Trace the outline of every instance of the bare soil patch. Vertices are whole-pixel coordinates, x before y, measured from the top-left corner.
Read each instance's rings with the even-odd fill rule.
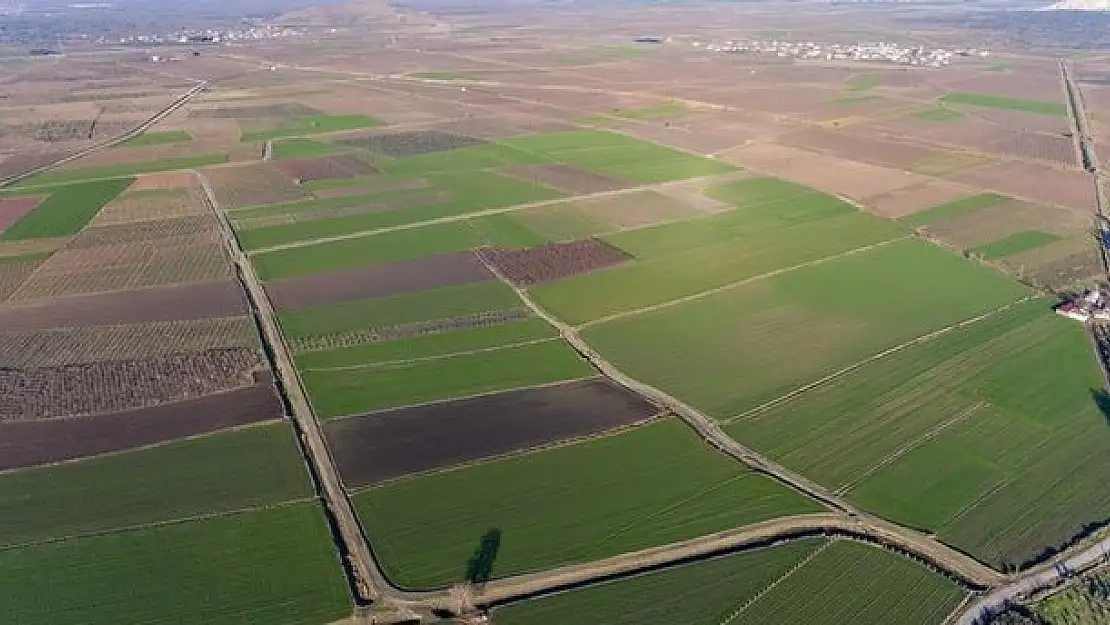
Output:
[[[53,367],[26,369],[0,368],[0,395],[6,399],[0,406],[0,421],[36,419],[109,413],[188,399],[254,384],[253,371],[263,366],[259,351],[254,349],[220,349],[184,355],[174,355],[135,360],[106,361]]]
[[[463,135],[434,130],[421,130],[417,131],[393,132],[382,134],[370,134],[365,136],[342,139],[339,143],[369,150],[374,153],[392,157],[403,157],[451,150],[488,143],[484,139]]]
[[[301,188],[274,163],[258,163],[235,166],[209,168],[205,173],[221,206],[227,208],[286,203],[308,198],[307,193]]]
[[[281,418],[284,410],[271,383],[260,383],[249,387],[189,400],[93,417],[49,419],[32,421],[0,422],[0,470],[34,466],[138,448],[143,446]]]
[[[1018,162],[1005,162],[975,168],[957,175],[954,179],[1009,195],[1042,203],[1059,205],[1083,211],[1092,211],[1094,203],[1094,190],[1087,173],[1076,170],[1069,171],[1038,164]]]
[[[497,269],[509,280],[517,285],[526,286],[582,274],[619,264],[632,258],[630,254],[596,239],[585,239],[577,241],[550,244],[519,250],[486,247],[479,249],[477,253]]]
[[[44,198],[43,196],[30,196],[28,197],[17,197],[0,199],[0,232],[16,222],[26,214],[36,207]]]
[[[279,161],[277,165],[282,171],[299,183],[305,181],[351,178],[366,175],[378,171],[365,161],[349,155],[285,160]]]
[[[276,104],[235,107],[201,108],[190,108],[190,117],[203,118],[230,119],[253,119],[270,117],[279,118],[319,115],[324,113],[317,109],[296,103],[282,103]]]
[[[354,487],[364,486],[407,474],[442,468],[589,435],[651,419],[659,412],[657,408],[630,392],[600,378],[535,389],[512,391],[489,396],[400,409],[330,421],[325,424],[325,433],[345,484]]]
[[[963,249],[971,248],[998,240],[1015,233],[1030,230],[1038,230],[1066,236],[1080,233],[1090,227],[1090,217],[1079,212],[1068,209],[1013,200],[985,208],[957,218],[929,225],[928,231],[939,238]]]
[[[547,164],[530,166],[513,166],[501,171],[522,180],[539,182],[560,191],[572,194],[588,194],[615,190],[629,186],[628,183],[599,174],[578,169],[574,167],[562,164]]]
[[[92,247],[124,245],[148,241],[155,241],[182,237],[215,238],[218,232],[218,224],[213,216],[205,214],[172,218],[143,221],[125,224],[101,225],[87,227],[74,237],[66,247],[67,251]]]
[[[248,312],[244,296],[238,285],[230,281],[216,281],[161,288],[68,297],[61,299],[18,304],[10,303],[0,308],[0,327],[6,333],[60,327],[107,325],[236,316]]]
[[[4,301],[19,288],[41,262],[42,261],[30,261],[32,262],[9,263],[0,263],[0,302]]]
[[[896,190],[870,198],[866,203],[868,209],[879,216],[895,219],[961,198],[974,195],[979,191],[974,187],[942,180],[934,180],[922,184]]]
[[[1005,134],[983,146],[986,150],[999,154],[1021,158],[1046,161],[1050,163],[1071,166],[1078,166],[1078,157],[1073,139],[1061,136],[1038,133],[1024,133],[1014,132]]]
[[[167,172],[139,175],[129,189],[129,191],[138,191],[156,189],[170,189],[185,188],[193,186],[196,182],[195,176],[191,173],[179,171]]]
[[[683,202],[654,191],[639,191],[607,197],[579,200],[574,203],[583,208],[587,213],[608,223],[617,229],[636,228],[686,218],[700,214],[698,209]]]
[[[353,184],[349,186],[345,186],[314,190],[313,195],[322,198],[331,198],[357,196],[397,191],[425,189],[430,186],[427,180],[421,179],[406,179],[400,180],[384,177],[378,180],[371,181],[364,184]]]
[[[278,311],[352,300],[379,297],[495,279],[483,263],[471,251],[420,258],[416,260],[319,274],[269,283],[265,288]]]
[[[1073,288],[1079,284],[1089,284],[1091,279],[1102,275],[1101,265],[1089,236],[1081,235],[1052,243],[1048,245],[1006,258],[1002,263],[1012,274],[1025,276],[1036,284],[1059,289]]]
[[[215,223],[201,197],[201,191],[195,188],[137,189],[133,186],[125,192],[108,203],[90,222],[89,227],[95,227],[165,219],[172,219],[191,216],[207,215]]]
[[[851,131],[814,128],[807,128],[778,137],[777,142],[788,146],[825,152],[843,158],[900,169],[911,169],[914,164],[935,155],[933,151],[926,148],[899,142],[863,136]]]

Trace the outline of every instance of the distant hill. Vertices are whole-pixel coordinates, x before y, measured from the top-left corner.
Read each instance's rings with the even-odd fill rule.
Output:
[[[1110,11],[1110,0],[1063,0],[1046,8],[1045,10],[1078,10],[1101,11]]]

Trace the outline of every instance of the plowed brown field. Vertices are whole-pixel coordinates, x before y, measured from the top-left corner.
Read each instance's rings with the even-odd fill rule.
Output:
[[[28,197],[17,197],[0,199],[0,232],[17,221],[28,213],[44,199],[42,196],[30,196]]]
[[[509,280],[519,285],[530,285],[572,276],[615,265],[633,258],[625,252],[596,239],[587,239],[563,243],[554,243],[521,250],[512,250],[497,248],[482,248],[478,252],[485,260],[495,267]]]

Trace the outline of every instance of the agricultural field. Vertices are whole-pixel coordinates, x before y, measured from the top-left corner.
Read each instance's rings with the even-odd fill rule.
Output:
[[[402,586],[412,588],[448,585],[463,579],[465,564],[484,534],[497,529],[501,534],[500,548],[492,572],[494,577],[596,559],[779,516],[820,511],[815,503],[718,455],[705,453],[694,434],[678,421],[664,420],[620,434],[437,474],[399,481],[360,492],[353,498],[364,523],[375,529],[370,538],[390,577]],[[412,517],[427,520],[414,526]]]
[[[949,580],[877,548],[850,542],[811,539],[743,554],[733,555],[510,606],[493,610],[494,618],[499,625],[550,625],[594,619],[615,625],[660,625],[679,622],[695,625],[716,625],[725,621],[732,623],[882,624],[892,622],[927,625],[941,622],[963,597],[963,591]]]
[[[180,131],[164,131],[146,132],[140,135],[118,144],[118,147],[133,147],[157,145],[172,144],[191,141],[192,137],[188,132]]]
[[[984,93],[962,92],[952,92],[941,97],[939,102],[945,105],[960,105],[1011,110],[1049,116],[1062,116],[1067,114],[1067,108],[1063,102],[1058,102],[1000,96]]]
[[[36,197],[34,204],[8,205],[20,207],[20,211],[29,209],[0,232],[0,240],[13,241],[28,239],[61,237],[76,234],[86,225],[101,208],[123,192],[134,181],[130,177],[111,180],[79,183],[47,189],[45,199],[39,201]],[[18,196],[4,202],[10,202],[21,199]],[[35,191],[35,195],[44,195],[43,191]]]
[[[228,162],[228,154],[208,154],[196,156],[162,159],[157,161],[74,168],[61,170],[37,175],[22,182],[20,187],[40,187],[94,180],[127,178],[140,174],[163,172],[194,168]]]

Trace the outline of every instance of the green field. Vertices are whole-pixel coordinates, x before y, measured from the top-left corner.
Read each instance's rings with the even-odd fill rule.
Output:
[[[398,199],[401,207],[390,210],[370,211],[360,214],[258,228],[240,232],[239,241],[249,251],[297,241],[321,238],[415,223],[435,219],[465,214],[481,210],[560,198],[560,193],[550,188],[484,171],[475,171],[462,174],[439,174],[430,178],[431,190],[423,189],[393,192],[401,197],[416,195],[426,197],[439,191],[447,195],[444,199],[431,203],[417,201],[405,208],[405,199]],[[331,204],[355,202],[350,198],[336,198]],[[389,193],[377,199],[389,204]]]
[[[848,85],[847,90],[851,92],[862,92],[872,90],[880,84],[880,75],[872,73],[865,73],[853,76]]]
[[[1,233],[0,240],[7,241],[61,237],[76,234],[93,218],[102,207],[121,193],[134,181],[131,177],[121,179],[97,181],[72,184],[51,189],[49,197]]]
[[[1098,625],[1110,622],[1110,578],[1104,573],[1075,580],[1061,591],[1037,602],[1030,611],[1040,620],[1014,621],[1019,624],[1024,623],[1028,625]]]
[[[513,165],[541,164],[551,161],[541,155],[517,148],[504,143],[491,142],[483,144],[399,158],[390,158],[376,157],[375,163],[381,170],[393,176],[402,177],[424,176],[430,174],[448,172],[457,173],[498,168]]]
[[[146,132],[121,143],[116,147],[133,147],[157,145],[188,142],[192,140],[191,135],[185,131],[177,130],[165,131]]]
[[[673,101],[650,107],[619,109],[611,113],[612,116],[624,119],[637,120],[645,120],[660,119],[670,117],[674,117],[685,114],[689,111],[688,107],[683,103],[678,101]]]
[[[330,534],[318,504],[308,503],[277,509],[0,551],[0,596],[5,622],[23,625],[86,625],[90,623],[133,625],[156,623],[203,623],[207,625],[240,625],[244,623],[280,623],[290,625],[320,625],[348,615],[351,609],[347,588]]]
[[[32,253],[18,254],[10,256],[0,256],[0,266],[6,265],[37,262],[43,260],[44,260],[50,256],[50,252],[45,252],[41,253]]]
[[[464,579],[467,563],[483,535],[495,529],[503,533],[492,571],[495,577],[587,561],[706,534],[780,516],[821,511],[815,503],[709,449],[681,421],[665,420],[618,435],[491,462],[445,473],[414,478],[362,492],[354,498],[362,520],[373,529],[371,540],[391,579],[405,587],[445,586]]]
[[[1016,233],[998,240],[970,249],[969,252],[986,260],[994,260],[1010,256],[1041,247],[1061,239],[1059,235],[1037,230],[1030,230]]]
[[[958,104],[989,108],[1012,110],[1042,115],[1063,116],[1067,114],[1067,106],[1062,102],[1007,97],[984,93],[962,92],[952,92],[943,96],[938,100],[943,104]]]
[[[197,156],[161,159],[154,161],[55,170],[38,175],[21,182],[20,187],[50,186],[81,181],[112,178],[125,178],[140,174],[196,168],[228,162],[228,154],[210,154]]]
[[[1000,274],[924,242],[909,238],[833,261],[794,270],[677,305],[588,328],[584,338],[629,375],[666,390],[719,418],[728,418],[895,344],[1021,298],[1026,290]]]
[[[297,366],[302,370],[325,369],[420,358],[430,358],[463,352],[557,337],[555,330],[543,320],[536,317],[489,326],[433,334],[410,338],[380,342],[337,349],[307,352],[296,357]]]
[[[479,80],[479,77],[470,73],[453,70],[429,70],[425,71],[408,72],[406,76],[413,78],[442,81],[467,80]]]
[[[931,108],[922,110],[912,113],[912,117],[926,121],[940,123],[954,121],[964,118],[964,114],[956,110],[942,106],[938,106]]]
[[[279,316],[284,334],[292,338],[327,335],[371,328],[381,328],[422,321],[457,317],[491,311],[517,308],[522,304],[511,288],[500,281],[487,281],[402,294],[394,296],[357,300],[283,312]]]
[[[513,212],[510,216],[513,221],[551,241],[571,241],[612,232],[617,228],[592,215],[588,210],[571,202],[566,202]]]
[[[272,157],[276,159],[297,158],[307,158],[334,154],[343,150],[342,146],[306,138],[288,138],[273,140]]]
[[[369,128],[381,125],[381,121],[373,117],[362,115],[318,115],[297,117],[283,120],[277,128],[254,131],[244,131],[241,137],[243,141],[258,141],[288,137],[292,137]]]
[[[910,214],[900,219],[901,223],[914,228],[954,219],[973,213],[986,208],[1000,204],[1009,200],[1007,197],[992,193],[983,193],[973,196],[966,197]]]
[[[442,359],[394,363],[338,370],[307,371],[301,374],[317,413],[324,418],[363,413],[386,408],[474,395],[590,376],[595,372],[577,353],[561,340],[553,339],[548,341],[490,351],[459,355]]]
[[[47,467],[0,474],[0,545],[19,544],[269,504],[312,496],[311,488],[290,427],[283,423],[169,443],[161,446]]]
[[[718,625],[725,623],[761,625],[780,623],[815,625],[889,625],[937,625],[957,606],[964,594],[957,585],[906,558],[873,547],[845,541],[806,539],[777,547],[734,555],[532,601],[494,611],[497,625],[561,625],[569,623],[604,623],[608,625]]]
[[[540,303],[570,323],[585,323],[610,315],[659,304],[802,263],[810,262],[857,248],[903,236],[904,232],[892,222],[860,213],[839,199],[786,183],[755,179],[716,190],[714,194],[742,208],[717,215],[603,236],[606,241],[632,254],[637,262],[565,280],[539,285],[530,289]]]

